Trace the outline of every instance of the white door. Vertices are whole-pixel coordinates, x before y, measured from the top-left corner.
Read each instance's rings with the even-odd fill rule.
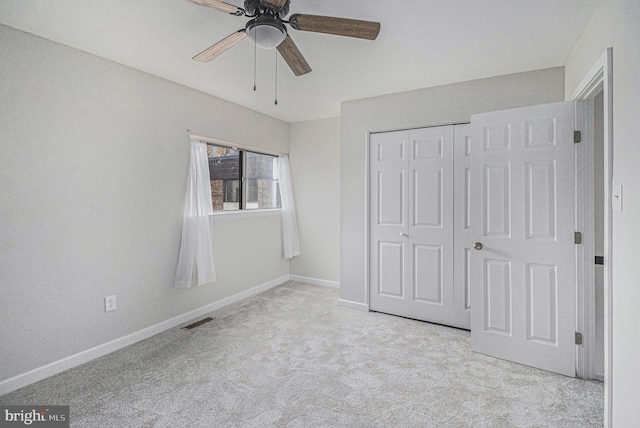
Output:
[[[471,228],[471,224],[475,219],[471,212],[471,127],[468,123],[464,125],[456,125],[454,129],[454,287],[454,326],[469,330],[471,326],[471,293],[472,279],[470,272],[471,249],[469,244],[473,238]]]
[[[453,126],[375,134],[371,135],[369,168],[370,198],[369,220],[370,224],[369,271],[370,291],[370,306],[372,310],[438,323],[454,325],[453,296]]]
[[[472,133],[471,199],[473,219],[471,226],[473,240],[479,244],[471,253],[471,273],[475,281],[471,294],[472,310],[471,338],[473,351],[575,377],[575,306],[576,302],[574,228],[574,141],[575,102],[566,102],[476,115],[471,118]]]

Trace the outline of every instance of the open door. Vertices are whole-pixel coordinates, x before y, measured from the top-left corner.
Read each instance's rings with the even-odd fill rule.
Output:
[[[575,373],[575,309],[576,305],[575,228],[574,134],[576,105],[573,101],[474,115],[471,119],[472,162],[471,203],[474,220],[472,224],[471,276],[474,280],[471,295],[472,309],[471,334],[473,351],[574,377]]]

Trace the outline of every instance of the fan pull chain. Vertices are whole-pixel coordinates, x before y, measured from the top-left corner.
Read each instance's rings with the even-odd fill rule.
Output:
[[[277,49],[274,49],[275,53],[275,105],[278,105],[278,57],[278,53]]]
[[[257,86],[256,82],[257,70],[257,29],[255,28],[253,29],[254,33],[254,81],[253,90],[256,91]]]

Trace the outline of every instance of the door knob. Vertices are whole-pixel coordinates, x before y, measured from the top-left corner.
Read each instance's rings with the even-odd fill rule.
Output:
[[[483,244],[479,242],[477,242],[473,244],[473,248],[476,250],[482,250],[483,246]]]
[[[402,232],[401,231],[400,236],[404,237],[408,237],[409,235],[405,233]]]

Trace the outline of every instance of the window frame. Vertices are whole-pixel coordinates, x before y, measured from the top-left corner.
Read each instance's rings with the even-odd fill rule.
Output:
[[[190,139],[197,140],[209,145],[238,149],[240,156],[240,179],[241,183],[240,190],[240,209],[232,210],[213,210],[209,212],[210,218],[214,217],[218,220],[231,220],[238,217],[247,218],[274,215],[281,215],[282,207],[269,208],[246,209],[247,185],[247,181],[245,176],[246,170],[246,153],[248,152],[260,155],[269,156],[277,158],[285,153],[232,143],[191,134]]]

